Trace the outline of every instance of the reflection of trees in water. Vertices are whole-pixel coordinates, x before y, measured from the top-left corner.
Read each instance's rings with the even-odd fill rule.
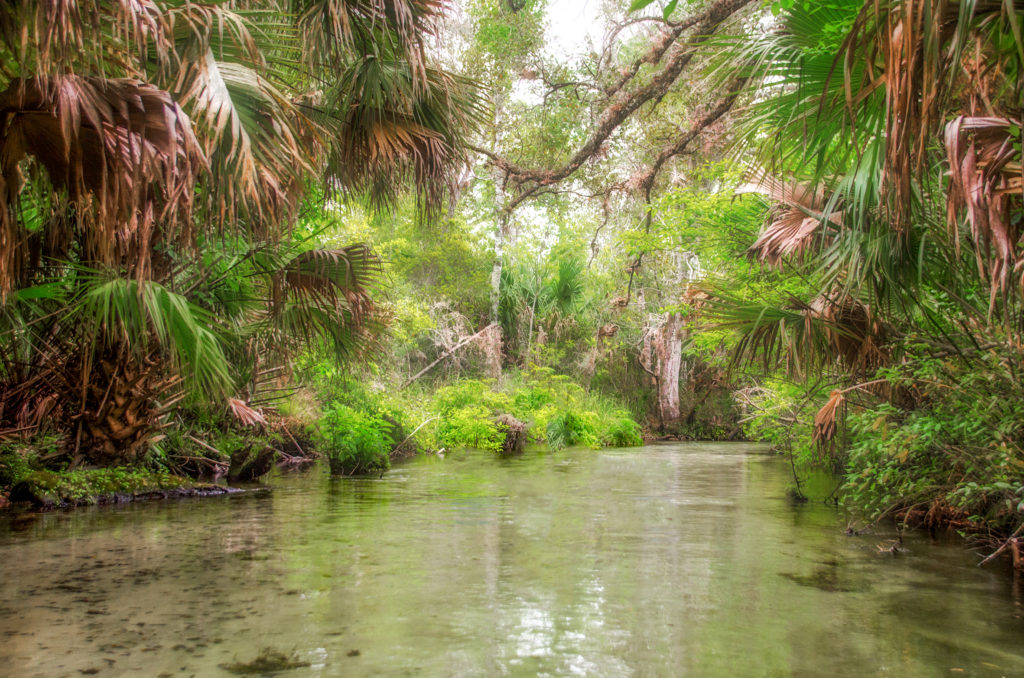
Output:
[[[734,445],[667,445],[626,452],[569,451],[499,463],[485,454],[401,467],[381,480],[281,479],[282,489],[264,497],[217,499],[45,516],[30,539],[13,532],[0,545],[6,576],[0,579],[0,631],[10,632],[0,658],[40,655],[45,663],[20,674],[77,672],[104,642],[124,644],[117,671],[142,663],[143,675],[188,665],[197,671],[270,646],[336,672],[389,673],[414,668],[426,675],[531,673],[746,675],[749,667],[768,675],[815,674],[834,667],[837,675],[863,675],[882,662],[902,675],[921,675],[994,658],[1011,674],[1014,660],[987,648],[1010,648],[1022,629],[1002,588],[995,591],[990,574],[966,566],[963,550],[908,541],[908,556],[879,562],[875,534],[862,540],[842,536],[841,520],[818,503],[792,507],[784,499],[789,467],[776,459],[732,453]],[[232,646],[210,644],[203,659],[171,648],[192,638],[232,638]],[[75,658],[58,671],[41,645],[76,649]]]

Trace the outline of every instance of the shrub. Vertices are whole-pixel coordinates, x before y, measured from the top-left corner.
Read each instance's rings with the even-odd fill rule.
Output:
[[[512,407],[512,399],[505,393],[493,390],[489,382],[478,380],[464,380],[437,390],[434,397],[437,408],[444,416],[470,406],[481,406],[492,412],[499,411],[509,411]]]
[[[851,442],[846,463],[844,502],[872,519],[903,511],[908,519],[924,518],[925,522],[951,520],[997,530],[1013,530],[1024,513],[1024,465],[1019,442],[1024,432],[1024,402],[1019,398],[1006,396],[1009,390],[962,392],[947,388],[922,407],[906,411],[885,403],[850,416]],[[961,383],[968,388],[969,376]]]
[[[601,440],[606,446],[621,447],[638,446],[644,444],[640,426],[630,418],[628,414],[620,411],[617,416],[609,421],[601,433]]]
[[[547,444],[554,449],[576,445],[599,447],[604,445],[627,446],[643,444],[640,427],[621,406],[604,397],[589,393],[563,375],[555,375],[550,369],[535,368],[528,373],[509,372],[502,382],[503,390],[495,392],[492,382],[484,380],[464,380],[438,389],[432,397],[424,396],[433,401],[426,409],[438,414],[438,422],[434,429],[436,445],[451,447],[472,447],[495,451],[500,451],[505,433],[495,422],[499,417],[510,415],[527,424],[527,436],[531,442]]]
[[[548,444],[553,450],[583,444],[593,445],[596,441],[594,426],[590,418],[570,411],[566,411],[555,417],[548,423],[546,431]]]
[[[495,452],[500,451],[506,434],[499,429],[490,410],[482,405],[467,405],[449,413],[442,421],[438,428],[438,438],[441,444],[450,447],[473,447]]]
[[[395,442],[390,435],[393,426],[379,415],[358,411],[346,405],[335,403],[326,407],[313,436],[320,450],[327,456],[332,474],[339,475],[365,474],[385,470],[390,467],[389,453]]]
[[[537,386],[526,386],[514,394],[513,401],[514,411],[517,415],[521,413],[525,414],[531,412],[538,410],[545,405],[555,402],[555,394],[553,389]]]

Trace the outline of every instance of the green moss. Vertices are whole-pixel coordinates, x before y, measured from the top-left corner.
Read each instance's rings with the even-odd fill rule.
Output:
[[[8,488],[16,484],[32,473],[32,468],[30,460],[27,456],[18,451],[5,446],[0,452],[0,488]]]
[[[0,489],[10,488],[23,480],[40,467],[39,458],[51,455],[59,449],[60,443],[60,438],[56,436],[47,434],[40,434],[24,440],[18,439],[0,444]]]
[[[158,472],[120,467],[114,468],[79,470],[58,472],[45,470],[31,472],[20,480],[18,495],[37,498],[44,501],[59,504],[93,503],[99,497],[117,494],[133,495],[147,492],[187,488],[196,485],[192,481],[163,472]]]

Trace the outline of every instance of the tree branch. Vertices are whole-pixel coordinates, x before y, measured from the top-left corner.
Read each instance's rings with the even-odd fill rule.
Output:
[[[415,375],[406,380],[399,388],[400,391],[408,386],[456,351],[472,341],[478,338],[484,333],[496,326],[496,322],[488,325],[476,333],[459,341],[457,344],[440,356]]]
[[[658,174],[668,160],[686,151],[688,145],[709,127],[715,123],[732,108],[746,83],[746,79],[741,78],[733,81],[729,86],[729,93],[717,102],[710,112],[697,121],[688,133],[681,136],[671,145],[662,150],[650,168],[641,176],[637,182],[638,187],[643,189],[645,197],[649,200],[651,190]]]
[[[566,164],[554,169],[538,170],[518,166],[503,159],[499,162],[495,154],[485,153],[508,175],[511,182],[519,187],[519,192],[506,206],[507,212],[512,210],[544,186],[567,178],[598,152],[601,147],[622,123],[646,103],[664,96],[696,54],[697,50],[724,21],[753,0],[718,0],[700,16],[681,22],[680,27],[695,25],[695,35],[683,45],[666,38],[664,48],[659,40],[644,57],[659,60],[667,54],[665,64],[649,83],[634,90],[621,89],[634,76],[627,74],[612,89],[614,93],[605,107],[591,136]],[[661,35],[672,36],[674,29]]]

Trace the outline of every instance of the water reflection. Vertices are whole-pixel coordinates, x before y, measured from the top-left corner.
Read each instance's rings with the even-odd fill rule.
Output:
[[[289,670],[288,676],[387,675],[956,675],[1023,675],[1020,583],[1004,572],[977,569],[976,558],[955,544],[932,543],[923,535],[910,535],[902,555],[880,554],[875,544],[890,535],[843,536],[844,518],[816,502],[796,507],[785,501],[788,467],[748,446],[704,444],[600,452],[577,450],[500,462],[484,454],[466,453],[414,463],[378,478],[331,480],[318,471],[276,479],[273,494],[115,507],[8,519],[0,528],[1,673],[14,676],[228,675],[219,665],[252,659],[265,647],[296,655],[311,666]]]

